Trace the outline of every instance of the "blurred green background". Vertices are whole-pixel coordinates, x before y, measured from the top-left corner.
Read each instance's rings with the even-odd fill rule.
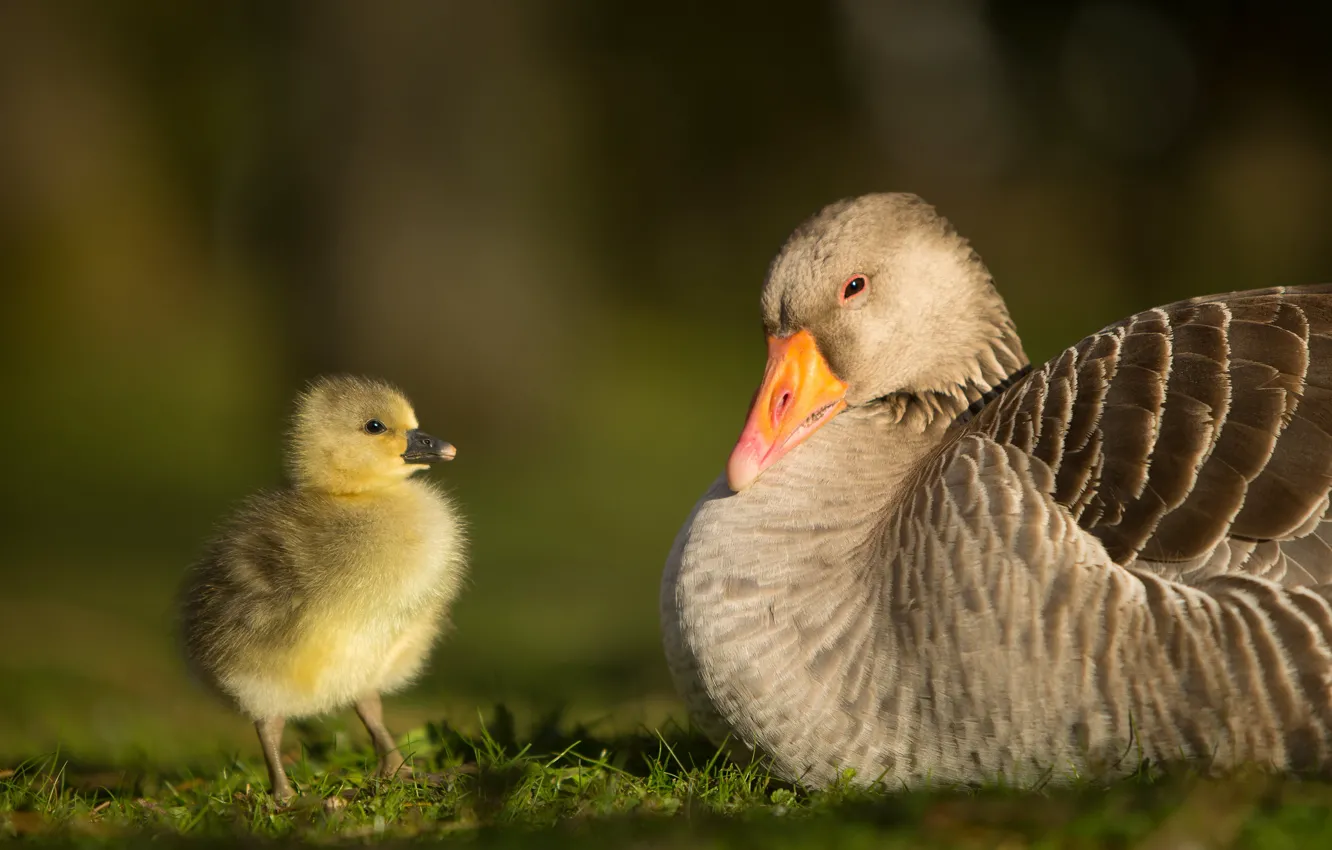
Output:
[[[658,646],[657,591],[661,563],[681,520],[723,464],[763,365],[756,299],[767,262],[793,225],[827,201],[868,190],[915,190],[940,207],[986,258],[1036,360],[1131,311],[1202,292],[1332,280],[1332,65],[1328,11],[1272,12],[1266,3],[1042,3],[965,0],[463,2],[14,2],[0,4],[0,358],[4,402],[0,553],[0,759],[62,750],[92,758],[180,758],[256,749],[250,728],[192,686],[172,648],[170,604],[178,577],[223,513],[249,490],[279,483],[281,438],[292,395],[315,373],[342,370],[386,376],[410,391],[425,427],[459,446],[459,459],[439,472],[472,520],[472,580],[427,680],[388,708],[397,729],[433,717],[465,725],[495,702],[629,725],[679,716]]]

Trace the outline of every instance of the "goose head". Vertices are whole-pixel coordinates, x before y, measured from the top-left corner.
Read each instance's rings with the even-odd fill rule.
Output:
[[[434,463],[453,459],[457,452],[452,445],[422,431],[411,404],[399,390],[383,382],[348,376],[318,378],[299,399],[291,433],[289,463],[293,480],[298,487],[339,494],[362,493],[394,484]]]
[[[972,400],[1027,363],[1006,310],[986,269],[970,246],[933,208],[912,194],[870,194],[831,204],[803,223],[790,235],[769,268],[761,300],[768,355],[765,373],[727,467],[728,484],[736,493],[748,487],[767,469],[837,416],[886,411],[920,429],[943,414],[959,414]]]

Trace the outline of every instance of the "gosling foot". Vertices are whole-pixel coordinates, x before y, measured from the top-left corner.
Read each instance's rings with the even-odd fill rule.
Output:
[[[384,723],[381,697],[376,692],[365,696],[354,705],[357,713],[371,737],[376,752],[379,758],[377,775],[383,778],[407,778],[411,776],[412,770],[399,749],[395,740]]]
[[[377,775],[382,778],[389,779],[409,779],[413,774],[412,764],[408,763],[397,748],[387,754],[380,757],[378,766]]]
[[[296,796],[281,763],[281,742],[285,721],[284,717],[269,717],[256,720],[255,725],[265,758],[270,780],[271,793],[275,801],[281,804],[289,802]]]

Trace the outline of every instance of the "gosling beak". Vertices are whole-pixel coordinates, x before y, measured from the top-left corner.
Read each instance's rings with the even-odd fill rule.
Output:
[[[407,445],[406,450],[401,456],[407,464],[431,464],[442,461],[452,460],[456,455],[456,448],[451,444],[430,435],[418,429],[413,429],[406,432]]]
[[[745,425],[727,465],[728,485],[737,493],[749,486],[765,470],[846,407],[847,384],[836,377],[808,331],[802,330],[786,338],[769,337],[767,365],[763,381],[755,397]]]

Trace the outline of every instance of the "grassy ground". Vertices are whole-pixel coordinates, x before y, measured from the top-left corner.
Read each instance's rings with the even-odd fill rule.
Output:
[[[173,644],[171,599],[180,573],[229,502],[277,470],[277,458],[215,449],[217,469],[194,470],[189,451],[146,445],[130,460],[85,478],[46,473],[42,455],[11,476],[50,490],[11,489],[24,512],[7,514],[15,531],[0,537],[0,837],[95,843],[151,838],[163,843],[272,839],[344,843],[428,838],[497,846],[776,847],[1114,846],[1127,848],[1332,846],[1332,785],[1256,779],[1226,784],[1183,778],[1021,793],[999,789],[890,795],[835,788],[807,794],[715,757],[713,748],[670,729],[668,718],[681,716],[662,657],[656,610],[661,561],[690,505],[722,463],[762,351],[734,364],[671,369],[633,356],[633,351],[669,348],[678,327],[664,327],[654,338],[636,324],[636,344],[625,342],[584,370],[588,383],[570,405],[598,411],[597,429],[580,425],[507,442],[476,424],[456,437],[468,454],[444,476],[472,521],[474,559],[470,586],[454,612],[456,630],[440,647],[423,682],[386,703],[390,728],[408,731],[420,771],[441,777],[421,784],[380,784],[365,777],[371,755],[353,718],[332,718],[288,732],[291,774],[307,796],[285,810],[273,808],[252,729],[189,682]],[[70,405],[68,420],[117,423],[129,433],[231,433],[207,415],[149,429],[107,410],[87,412]],[[141,454],[166,456],[165,470],[198,478],[193,489],[169,477],[147,480],[136,472]],[[499,700],[520,712],[516,723],[492,715],[479,722],[474,706]],[[532,711],[562,705],[561,724],[539,722]],[[640,429],[642,422],[670,422],[669,438]],[[263,436],[275,454],[276,419]],[[146,399],[133,409],[173,409]],[[640,725],[665,734],[624,734]],[[423,725],[444,716],[453,727]],[[704,388],[687,376],[708,373]]]
[[[432,724],[406,735],[420,778],[410,782],[384,782],[366,776],[374,761],[370,751],[350,745],[345,733],[308,725],[295,728],[288,746],[289,770],[302,795],[289,807],[274,806],[260,761],[231,758],[190,770],[159,771],[148,765],[110,769],[64,762],[59,755],[0,768],[0,836],[92,844],[150,837],[161,843],[270,839],[327,843],[358,843],[427,838],[499,847],[627,846],[642,847],[1111,847],[1136,848],[1228,847],[1299,848],[1332,846],[1332,785],[1259,775],[1211,781],[1194,776],[1140,777],[1105,787],[1089,783],[1072,789],[963,789],[909,793],[856,789],[846,783],[809,793],[773,779],[761,765],[737,766],[697,738],[675,729],[599,739],[593,732],[547,719],[518,736],[512,716],[500,708],[472,735]]]

